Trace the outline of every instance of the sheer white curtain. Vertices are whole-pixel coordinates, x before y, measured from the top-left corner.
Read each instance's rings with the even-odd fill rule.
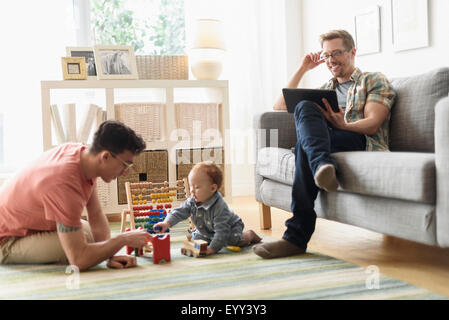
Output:
[[[253,182],[254,152],[252,131],[253,119],[255,114],[271,110],[274,103],[287,79],[286,24],[286,0],[220,0],[210,1],[186,0],[187,16],[187,28],[189,28],[189,21],[198,18],[216,18],[222,20],[225,32],[226,42],[226,54],[223,75],[219,78],[229,80],[231,144],[233,195],[244,195],[253,194]]]
[[[2,47],[0,51],[1,74],[0,79],[0,111],[4,116],[4,164],[1,168],[0,172],[13,171],[20,168],[42,152],[42,131],[40,80],[62,80],[61,57],[65,56],[65,46],[75,45],[74,38],[73,10],[72,0],[14,0],[14,1],[0,1],[0,24]]]

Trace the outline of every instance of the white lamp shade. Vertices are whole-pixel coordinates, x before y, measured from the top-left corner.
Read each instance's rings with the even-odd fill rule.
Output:
[[[221,21],[213,19],[198,19],[195,23],[195,29],[193,45],[193,49],[218,49],[225,50],[225,43],[223,34],[222,29],[222,25]]]

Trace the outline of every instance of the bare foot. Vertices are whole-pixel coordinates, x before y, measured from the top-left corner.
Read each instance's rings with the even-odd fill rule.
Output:
[[[243,240],[240,242],[238,246],[241,247],[247,246],[253,244],[258,243],[262,241],[262,238],[257,235],[253,230],[246,230],[248,231],[244,231],[242,235],[243,236]]]

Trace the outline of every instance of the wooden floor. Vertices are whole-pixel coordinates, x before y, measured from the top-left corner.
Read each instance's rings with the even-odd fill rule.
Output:
[[[449,297],[449,249],[442,249],[424,245],[380,234],[363,229],[323,219],[318,219],[315,232],[307,249],[358,265],[365,268],[371,265],[377,266],[382,274],[419,286]],[[292,214],[272,207],[272,229],[261,231],[259,225],[259,213],[258,204],[253,197],[234,197],[230,206],[243,220],[246,228],[280,239],[285,229],[284,223]]]

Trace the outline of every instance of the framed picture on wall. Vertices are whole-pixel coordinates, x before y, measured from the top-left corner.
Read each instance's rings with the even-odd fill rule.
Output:
[[[97,77],[99,79],[138,79],[138,74],[136,64],[136,60],[132,46],[95,46],[94,49],[96,65]]]
[[[355,34],[357,51],[357,55],[364,55],[376,53],[380,52],[381,48],[380,17],[380,6],[371,6],[362,11],[356,15],[354,19],[355,27]]]
[[[84,57],[85,59],[88,79],[92,80],[93,79],[97,79],[94,51],[92,47],[66,47],[66,53],[67,57]]]
[[[391,0],[393,40],[393,46],[395,51],[401,51],[425,47],[429,46],[428,10],[428,0]]]

